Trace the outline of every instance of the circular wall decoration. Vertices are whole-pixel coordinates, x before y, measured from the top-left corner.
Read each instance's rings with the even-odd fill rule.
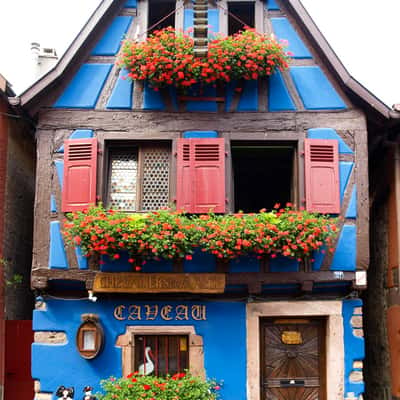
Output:
[[[76,342],[77,348],[81,356],[86,359],[92,359],[96,357],[102,349],[104,341],[104,334],[103,329],[100,323],[97,315],[93,314],[83,314],[82,317],[82,324],[79,326],[76,337]]]

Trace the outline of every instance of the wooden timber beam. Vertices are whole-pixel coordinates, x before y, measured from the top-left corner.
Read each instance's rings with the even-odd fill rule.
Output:
[[[248,292],[252,294],[257,294],[261,293],[263,285],[268,284],[276,285],[299,284],[302,291],[307,292],[311,292],[314,284],[323,282],[328,283],[351,282],[354,289],[363,289],[363,287],[356,286],[356,273],[344,271],[325,271],[301,272],[262,272],[256,273],[252,272],[234,273],[226,273],[226,285],[244,285],[248,288]],[[59,270],[44,268],[32,271],[32,289],[44,290],[48,288],[50,281],[55,280],[77,281],[84,282],[87,290],[92,290],[95,277],[100,272],[92,270]]]

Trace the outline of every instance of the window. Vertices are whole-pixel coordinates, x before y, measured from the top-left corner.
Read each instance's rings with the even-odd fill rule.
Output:
[[[126,142],[123,144],[111,144],[108,148],[108,166],[107,189],[106,197],[108,206],[116,210],[131,212],[156,210],[169,205],[169,185],[170,163],[170,145],[166,143],[143,143],[131,144]]]
[[[233,176],[235,211],[252,212],[258,212],[261,208],[272,209],[275,203],[284,204],[295,201],[297,176],[296,171],[297,160],[295,155],[296,151],[294,144],[287,143],[278,145],[274,144],[256,143],[246,143],[234,142],[231,147]]]
[[[170,26],[175,27],[175,12],[176,5],[175,1],[167,0],[150,0],[148,7],[148,29],[150,29],[149,33],[155,30],[159,30]]]
[[[228,2],[228,35],[232,35],[237,32],[244,29],[244,26],[248,26],[254,29],[255,25],[255,2],[241,2],[235,1],[233,2]]]
[[[187,335],[135,335],[135,370],[141,374],[148,375],[164,376],[168,374],[172,375],[179,372],[183,372],[189,368],[189,348]]]

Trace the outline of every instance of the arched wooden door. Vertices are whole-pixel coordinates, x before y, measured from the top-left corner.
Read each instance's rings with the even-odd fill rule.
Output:
[[[284,319],[275,318],[263,320],[261,326],[261,370],[262,400],[325,400],[325,321],[321,319]]]

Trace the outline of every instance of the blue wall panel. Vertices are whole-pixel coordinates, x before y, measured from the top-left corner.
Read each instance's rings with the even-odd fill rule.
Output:
[[[69,138],[70,139],[85,139],[92,138],[94,134],[93,135],[93,130],[81,129],[73,131]],[[63,145],[56,151],[59,153],[64,153],[64,145]]]
[[[356,399],[364,392],[365,386],[363,382],[356,383],[350,381],[349,377],[353,369],[353,365],[354,361],[363,361],[365,357],[364,342],[364,337],[359,337],[354,335],[354,329],[351,323],[352,317],[362,315],[355,312],[355,308],[359,308],[362,307],[362,300],[358,299],[353,300],[347,300],[343,301],[342,314],[343,318],[344,334],[345,358],[344,385],[345,383],[344,397],[346,398],[349,393],[354,393]]]
[[[296,107],[292,99],[284,81],[281,73],[279,71],[270,76],[269,80],[268,99],[268,105],[269,111],[295,111]]]
[[[312,263],[312,270],[314,271],[318,271],[320,270],[324,260],[326,253],[327,250],[325,246],[322,246],[319,251],[314,251],[313,254],[312,259],[314,260]]]
[[[246,80],[244,84],[243,91],[242,91],[238,105],[237,111],[245,112],[248,111],[258,111],[258,80]]]
[[[209,9],[208,12],[208,35],[209,37],[213,37],[216,35],[215,34],[219,33],[219,10],[217,9]]]
[[[137,8],[137,0],[127,0],[124,6],[126,8]]]
[[[125,301],[121,298],[115,302],[101,299],[101,294],[96,304],[86,300],[80,301],[67,301],[48,299],[46,311],[34,310],[33,331],[61,331],[67,334],[67,343],[63,345],[54,345],[34,343],[32,347],[32,377],[40,380],[42,392],[54,392],[59,385],[75,387],[75,393],[81,393],[85,385],[92,385],[95,393],[100,390],[99,381],[112,375],[121,376],[121,349],[115,346],[117,337],[126,332],[127,325],[193,325],[197,334],[203,336],[205,366],[208,377],[224,381],[221,393],[223,399],[246,400],[246,334],[245,303],[233,302],[204,302],[186,303],[182,301],[157,303],[149,301],[143,302]],[[194,304],[206,305],[206,320],[177,320],[165,321],[158,316],[154,321],[149,321],[144,317],[139,321],[125,320],[121,321],[114,318],[113,313],[116,306],[125,305],[126,311],[130,304],[140,305],[149,304],[158,304],[160,308],[167,304],[174,307],[180,304],[184,304],[190,307]],[[81,322],[81,315],[85,313],[93,313],[98,315],[105,333],[105,343],[102,352],[94,360],[84,360],[76,350],[75,339],[77,330]]]
[[[84,269],[82,270],[88,269],[88,258],[83,256],[81,248],[78,246],[75,247],[75,252],[79,269]]]
[[[198,112],[196,111],[205,112],[217,112],[217,105],[216,101],[187,101],[186,111],[193,112]],[[201,88],[195,86],[189,89],[189,96],[210,97],[216,97],[216,88],[209,86],[205,86]]]
[[[276,1],[277,0],[266,0],[266,3],[267,9],[272,11],[273,10],[280,10],[280,8]]]
[[[218,133],[215,131],[184,131],[182,137],[185,138],[189,139],[191,138],[195,139],[202,138],[218,138]]]
[[[355,271],[356,267],[356,254],[357,248],[356,229],[356,225],[344,225],[341,232],[331,266],[331,270],[348,271]]]
[[[54,161],[56,169],[59,182],[61,190],[63,187],[63,183],[64,165],[64,161],[59,160],[55,160],[57,161]]]
[[[124,36],[128,29],[133,19],[131,16],[116,16],[109,27],[103,36],[92,51],[91,55],[96,56],[112,56],[116,54],[119,50]]]
[[[243,256],[236,259],[230,261],[229,266],[229,273],[251,272],[259,272],[260,270],[260,260],[253,256],[254,257],[247,256]]]
[[[184,31],[188,30],[189,29],[191,30],[190,34],[193,35],[192,28],[193,30],[194,20],[194,13],[193,9],[185,9],[184,12]]]
[[[216,272],[216,259],[214,255],[207,253],[202,252],[200,249],[195,249],[194,253],[192,256],[192,260],[184,260],[184,272],[195,272],[193,273],[200,272],[209,273]]]
[[[300,37],[287,18],[280,17],[278,18],[271,18],[271,22],[273,30],[275,34],[279,40],[284,40],[288,41],[288,45],[287,50],[293,54],[293,58],[312,58],[311,54],[303,42]]]
[[[51,221],[50,224],[50,233],[49,256],[49,260],[48,264],[49,268],[54,269],[68,269],[68,263],[66,254],[64,246],[64,242],[61,234],[60,225],[60,221]]]
[[[310,129],[309,128],[307,137],[311,139],[319,139],[338,140],[339,149],[339,153],[344,154],[353,154],[353,152],[340,136],[334,129],[328,128],[313,128],[315,129]]]
[[[299,262],[295,259],[287,257],[282,256],[278,256],[275,258],[270,258],[270,272],[297,272],[299,269]]]
[[[296,66],[290,68],[290,73],[293,79],[294,83],[306,109],[314,110],[337,109],[345,109],[346,105],[329,81],[319,66]]]
[[[123,68],[120,72],[119,76],[111,94],[106,107],[109,109],[132,109],[132,101],[133,81],[127,77],[128,71]]]
[[[51,194],[50,203],[50,210],[51,212],[56,213],[57,211],[57,207],[55,195]]]
[[[59,108],[83,108],[87,109],[94,108],[105,82],[112,67],[112,64],[83,64],[67,87],[57,101],[55,102],[54,107]]]
[[[151,110],[164,111],[165,109],[165,105],[163,99],[162,99],[160,91],[155,90],[150,87],[147,82],[146,82],[144,86],[143,105],[143,109],[147,110]]]
[[[350,200],[350,201],[345,217],[351,219],[356,219],[357,217],[357,189],[356,185],[354,185]]]
[[[346,191],[350,176],[353,169],[354,163],[352,162],[340,161],[339,164],[340,185],[340,195],[341,203],[343,202],[343,198]]]

